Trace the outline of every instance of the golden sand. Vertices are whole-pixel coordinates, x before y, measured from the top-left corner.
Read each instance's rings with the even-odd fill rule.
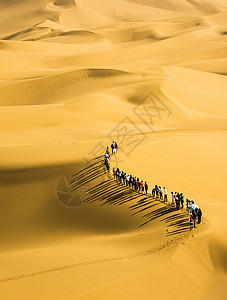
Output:
[[[227,299],[227,249],[226,160],[227,68],[227,3],[222,0],[197,0],[193,1],[175,0],[60,0],[56,1],[0,0],[0,175],[0,299],[5,300],[82,300],[156,299],[160,300]],[[120,148],[118,154],[111,158],[111,168],[114,166],[149,182],[149,193],[155,184],[167,187],[169,201],[172,191],[182,192],[200,206],[203,213],[202,222],[192,233],[184,223],[189,218],[184,209],[177,212],[159,201],[133,193],[120,186],[105,174],[96,157],[103,155],[106,145],[110,146],[112,140],[117,140]],[[74,199],[72,199],[65,180],[74,178]]]

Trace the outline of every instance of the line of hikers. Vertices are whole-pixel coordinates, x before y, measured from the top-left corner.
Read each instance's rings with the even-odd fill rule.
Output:
[[[114,178],[117,182],[122,183],[127,187],[128,187],[136,191],[148,194],[148,184],[147,182],[142,180],[140,182],[140,179],[134,176],[126,174],[124,171],[120,171],[118,167],[116,170],[114,166],[113,169],[113,176]]]
[[[129,175],[123,171],[118,168],[113,167],[113,178],[118,182],[136,191],[148,194],[148,182],[141,180],[135,176]],[[186,198],[186,210],[190,216],[189,220],[190,226],[190,230],[193,230],[196,226],[196,219],[198,224],[202,223],[201,222],[202,212],[199,206],[192,200]],[[157,199],[165,201],[163,202],[168,202],[168,195],[166,187],[162,188],[161,186],[155,185],[152,191],[152,197]],[[184,209],[184,205],[185,199],[183,193],[175,192],[171,192],[172,201],[171,205],[177,208],[177,210]],[[110,172],[110,150],[107,146],[106,151],[104,158],[104,164],[108,172]],[[118,152],[118,143],[113,141],[111,145],[112,155]]]
[[[104,165],[105,165],[108,172],[110,171],[110,163],[109,161],[111,153],[109,152],[111,152],[109,147],[107,147],[106,150],[106,152],[104,156]],[[118,152],[118,147],[119,149],[117,142],[115,142],[113,141],[111,145],[112,153],[112,155]]]
[[[190,216],[189,220],[190,226],[190,230],[193,230],[196,225],[196,220],[199,225],[201,222],[202,212],[200,207],[196,204],[195,203],[193,199],[189,200],[191,199],[186,198],[186,210]],[[175,206],[175,204],[178,211],[180,208],[180,204],[182,209],[184,208],[184,195],[181,193],[174,192],[176,193],[171,192],[172,196],[172,201],[171,205]]]
[[[165,200],[163,201],[166,202],[168,201],[168,195],[166,187],[164,187],[164,190],[161,186],[155,185],[153,189],[152,190],[152,196],[157,198],[161,200]]]
[[[189,221],[190,225],[190,230],[192,230],[197,227],[196,225],[196,221],[197,219],[197,224],[200,224],[201,222],[202,212],[200,207],[192,200],[189,200],[188,198],[186,199],[187,203],[187,211],[190,215]]]

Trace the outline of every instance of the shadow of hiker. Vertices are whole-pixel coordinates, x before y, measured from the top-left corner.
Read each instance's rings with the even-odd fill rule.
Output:
[[[186,230],[188,231],[189,227],[187,214],[183,211],[178,211],[173,207],[169,207],[164,204],[157,199],[152,197],[150,194],[143,194],[135,191],[127,187],[122,184],[118,183],[112,179],[109,179],[93,187],[87,191],[88,197],[85,203],[100,202],[100,206],[107,205],[122,205],[128,202],[132,201],[137,200],[137,203],[129,207],[133,212],[132,216],[137,214],[142,213],[142,218],[148,218],[149,220],[141,224],[139,227],[141,227],[156,219],[160,218],[160,221],[165,221],[168,225],[166,226],[175,229],[167,233],[168,236],[175,233],[178,234]],[[168,217],[161,218],[166,215]],[[150,212],[146,212],[150,210]]]
[[[106,170],[104,165],[103,163],[103,159],[100,157],[96,157],[94,162],[78,172],[72,175],[68,181],[68,185],[70,186],[71,193],[72,192],[81,187],[82,186],[83,186],[106,174]]]
[[[141,226],[141,227],[156,219],[158,219],[162,222],[166,222],[167,223],[167,227],[171,229],[175,229],[176,230],[168,231],[167,236],[175,234],[179,234],[185,231],[188,231],[190,226],[189,225],[188,216],[186,212],[181,210],[180,211],[173,207],[164,205],[166,204],[160,203],[161,207],[151,211],[144,215],[143,214],[143,218],[148,218],[148,220],[139,226]]]

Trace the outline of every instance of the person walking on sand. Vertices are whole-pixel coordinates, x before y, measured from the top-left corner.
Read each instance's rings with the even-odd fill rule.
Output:
[[[193,228],[194,226],[194,222],[192,214],[189,219],[190,225],[190,230],[191,230],[195,229]]]
[[[132,175],[131,180],[131,187],[133,191],[134,185],[134,177]]]
[[[191,214],[194,209],[195,209],[195,205],[193,204],[195,204],[193,199],[191,200],[190,201],[190,205],[189,210],[190,208],[190,212]]]
[[[175,193],[175,197],[176,207],[178,211],[180,207],[180,204],[179,193]]]
[[[118,182],[121,183],[121,176],[122,172],[120,171],[119,170],[118,177]]]
[[[108,161],[109,163],[109,158],[107,156],[104,162],[105,166],[107,166]]]
[[[118,169],[120,168],[117,168],[116,173],[116,181],[118,181],[119,177],[120,170]]]
[[[110,150],[108,146],[106,149],[106,152],[109,156],[110,154]]]
[[[129,180],[129,188],[132,188],[132,175],[130,175]]]
[[[159,190],[160,200],[163,200],[163,190],[161,186],[159,186]]]
[[[115,142],[113,141],[112,145],[111,143],[112,154],[114,154]]]
[[[144,183],[142,179],[141,183],[142,193],[144,193],[145,184]]]
[[[181,192],[180,198],[181,202],[181,207],[183,210],[184,206],[184,196]]]
[[[108,158],[109,160],[109,156],[110,157],[108,153],[105,153],[104,156],[104,161]]]
[[[152,190],[152,197],[155,197],[155,193],[156,191],[155,186]]]
[[[155,185],[156,197],[157,199],[159,196],[159,189],[157,185]]]
[[[107,156],[104,161],[104,164],[107,170],[108,170],[109,166],[110,166],[109,161],[109,157]]]
[[[167,202],[168,201],[167,194],[167,190],[165,186],[164,189],[164,202]]]
[[[124,185],[126,185],[126,182],[127,174],[128,173],[124,172],[124,176],[123,181]]]
[[[121,173],[121,183],[125,184],[124,183],[124,174],[125,174],[123,170]]]
[[[141,183],[140,181],[139,178],[137,178],[137,182],[138,190],[140,193]]]
[[[132,178],[132,182],[131,180],[132,187],[132,191],[134,189],[135,191],[135,179],[133,175]]]
[[[131,175],[130,180],[130,184],[132,190],[134,186],[134,178],[131,174],[130,177]]]
[[[175,206],[175,195],[172,191],[171,193],[172,197],[172,201],[171,205],[174,206]]]
[[[138,183],[136,177],[134,178],[135,190],[136,192],[138,189]]]
[[[115,143],[115,147],[114,147],[116,154],[118,151],[118,145],[116,141]]]
[[[193,210],[192,213],[192,217],[194,224],[194,228],[196,228],[196,219],[197,215],[195,210]]]
[[[136,192],[138,188],[137,179],[138,178],[134,177],[134,185]]]
[[[124,183],[127,187],[127,174],[125,172],[124,177]]]
[[[198,224],[202,223],[201,222],[202,212],[200,208],[199,207],[197,214],[198,220]]]
[[[148,192],[148,184],[145,180],[145,191],[147,195]]]

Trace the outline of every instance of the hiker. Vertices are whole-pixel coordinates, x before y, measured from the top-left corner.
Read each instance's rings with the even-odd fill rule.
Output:
[[[132,190],[133,188],[133,184],[134,184],[133,180],[133,176],[131,174],[130,176],[129,184]]]
[[[125,172],[123,170],[121,174],[121,178],[123,185],[125,182],[124,183],[125,178]]]
[[[159,186],[159,187],[160,200],[163,200],[163,190],[161,186]]]
[[[156,197],[157,199],[159,196],[159,189],[157,185],[155,185]]]
[[[140,192],[141,184],[140,180],[139,179],[138,177],[137,179],[137,184],[139,192]]]
[[[172,192],[171,191],[172,197],[172,201],[171,205],[175,206],[175,194]]]
[[[133,181],[134,189],[137,190],[138,184],[137,186],[137,181],[136,177],[133,177]]]
[[[135,191],[136,191],[138,187],[137,182],[137,181],[136,177],[133,177],[133,182]]]
[[[125,184],[125,173],[126,172],[122,171],[121,178],[123,185]]]
[[[106,153],[104,155],[104,161],[108,158],[109,160],[109,155],[110,154]]]
[[[168,201],[167,196],[167,190],[164,186],[164,202],[167,202]]]
[[[198,215],[198,211],[199,207],[196,207],[195,209],[196,219]]]
[[[129,180],[129,188],[133,187],[132,186],[132,175],[130,175]]]
[[[147,195],[148,192],[148,184],[145,180],[145,191]]]
[[[120,171],[119,170],[118,177],[118,182],[121,183],[121,176],[122,172]]]
[[[106,153],[104,156],[104,164],[107,170],[108,172],[110,167],[109,160],[109,155]]]
[[[124,181],[125,186],[126,185],[126,181],[127,175],[125,172],[124,176],[124,180],[123,178]]]
[[[155,193],[156,191],[155,186],[152,190],[152,197],[155,197]]]
[[[180,207],[180,204],[179,193],[175,192],[175,197],[176,207],[178,211]]]
[[[197,214],[198,220],[198,224],[202,223],[201,222],[201,219],[202,213],[201,209],[199,207]]]
[[[112,154],[114,154],[115,144],[114,140],[112,144],[111,143]]]
[[[180,195],[178,191],[177,195],[180,202]]]
[[[191,230],[195,229],[193,228],[194,226],[194,222],[192,214],[189,219],[190,225],[190,230]]]
[[[145,184],[144,184],[143,180],[141,181],[142,193],[144,193]]]
[[[125,172],[124,177],[124,184],[126,185],[127,174]]]
[[[110,150],[108,146],[106,149],[106,152],[109,156],[110,154]]]
[[[196,219],[197,215],[195,210],[193,210],[192,213],[192,218],[194,222],[194,228],[196,228]]]
[[[181,192],[180,199],[181,203],[181,207],[183,210],[184,206],[184,196]]]
[[[190,209],[191,214],[196,208],[197,206],[199,208],[195,203],[193,199],[191,200]]]
[[[104,163],[106,167],[109,162],[109,158],[107,156],[104,162]]]
[[[115,143],[115,147],[114,145],[115,153],[119,152],[118,151],[118,145],[116,141]]]
[[[131,180],[131,186],[133,190],[134,187],[134,177],[132,175]]]

